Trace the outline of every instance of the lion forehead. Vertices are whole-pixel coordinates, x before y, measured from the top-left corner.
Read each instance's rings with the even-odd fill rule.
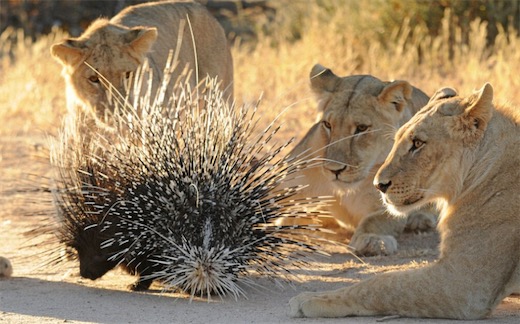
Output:
[[[343,77],[334,91],[329,105],[325,110],[342,110],[349,108],[357,109],[356,107],[362,107],[367,104],[373,105],[373,104],[377,97],[384,87],[385,83],[375,77],[368,75],[352,76]]]
[[[99,44],[92,49],[87,57],[86,62],[89,64],[101,73],[104,71],[117,71],[121,72],[132,71],[138,67],[140,63],[138,59],[134,57],[123,47]]]
[[[334,122],[338,124],[373,124],[373,122],[384,118],[384,116],[378,112],[377,108],[378,102],[377,97],[378,91],[380,92],[384,85],[379,80],[379,83],[362,85],[355,88],[350,85],[339,89],[333,94],[329,103],[325,108],[324,115],[330,122]]]
[[[126,43],[125,35],[130,31],[130,28],[124,26],[111,23],[105,19],[99,19],[94,21],[80,37],[77,41],[83,41],[87,46],[91,47],[97,44],[111,45],[118,44],[122,45]]]
[[[405,142],[416,138],[422,141],[427,141],[431,139],[436,139],[445,138],[451,134],[451,127],[453,126],[450,120],[446,120],[446,115],[436,109],[421,111],[421,113],[417,114],[407,123],[398,130],[396,134],[396,144],[401,144],[401,142]]]
[[[87,50],[85,61],[97,69],[104,67],[109,70],[131,70],[136,68],[140,63],[138,58],[132,56],[128,48],[128,42],[124,36],[124,32],[129,30],[113,25],[107,25],[91,33],[90,33],[84,38]]]
[[[346,92],[350,91],[356,93],[361,93],[366,95],[377,96],[385,86],[384,82],[373,76],[369,75],[356,75],[350,76],[342,77],[340,82],[337,87],[336,92]]]

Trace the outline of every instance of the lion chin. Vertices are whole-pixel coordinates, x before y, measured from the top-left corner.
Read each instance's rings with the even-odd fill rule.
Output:
[[[331,177],[330,180],[331,181],[335,184],[341,186],[343,186],[348,189],[354,189],[359,187],[363,182],[366,178],[366,175],[362,175],[358,174],[353,175],[351,174],[352,175],[347,175],[336,177]]]
[[[397,204],[391,201],[387,196],[383,195],[382,198],[384,205],[391,214],[395,216],[403,217],[421,208],[426,204],[424,197],[409,199],[405,199],[402,204]]]

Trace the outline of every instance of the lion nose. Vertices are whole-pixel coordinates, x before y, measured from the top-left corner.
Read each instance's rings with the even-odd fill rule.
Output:
[[[393,183],[390,181],[386,182],[388,183],[384,183],[380,182],[375,184],[375,187],[380,191],[383,193],[387,193],[386,192],[391,185]]]
[[[329,171],[333,173],[336,177],[337,179],[341,172],[343,172],[346,168],[346,166],[343,167],[341,169],[333,170],[329,169]]]

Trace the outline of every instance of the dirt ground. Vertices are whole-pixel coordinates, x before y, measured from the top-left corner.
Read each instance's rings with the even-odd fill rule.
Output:
[[[330,248],[330,257],[317,257],[308,270],[295,270],[297,281],[280,285],[264,278],[254,278],[257,287],[244,287],[247,297],[236,300],[231,297],[209,301],[196,299],[190,302],[188,295],[161,292],[160,286],[153,284],[151,292],[129,292],[126,287],[136,279],[118,270],[112,271],[99,280],[93,281],[79,277],[76,263],[68,263],[58,267],[41,266],[46,261],[49,244],[41,243],[45,236],[26,236],[28,230],[42,227],[46,223],[50,205],[48,193],[35,190],[35,186],[49,171],[44,159],[46,143],[45,136],[0,138],[0,255],[9,258],[13,264],[14,272],[12,278],[0,279],[0,323],[340,323],[373,323],[380,320],[398,323],[439,323],[448,321],[395,318],[302,319],[291,319],[288,314],[288,300],[299,292],[333,289],[353,283],[381,272],[419,267],[436,259],[438,238],[435,233],[405,234],[399,239],[400,249],[397,255],[385,257],[373,257],[357,259],[342,248]],[[489,319],[482,321],[493,323],[520,323],[520,296],[511,296],[503,301]]]

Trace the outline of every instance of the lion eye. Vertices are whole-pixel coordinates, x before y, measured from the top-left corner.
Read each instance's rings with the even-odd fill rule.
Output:
[[[412,146],[409,151],[412,152],[414,152],[421,148],[423,145],[424,147],[425,142],[415,138],[412,142]]]
[[[368,130],[369,126],[361,124],[356,126],[355,134],[356,134],[362,133]]]
[[[131,77],[132,72],[131,71],[127,71],[125,74],[125,78],[128,79]]]
[[[331,124],[327,121],[323,120],[325,121],[322,121],[322,125],[328,130],[330,130],[332,128]]]
[[[99,83],[100,81],[97,75],[93,75],[89,77],[88,80],[92,83]]]

